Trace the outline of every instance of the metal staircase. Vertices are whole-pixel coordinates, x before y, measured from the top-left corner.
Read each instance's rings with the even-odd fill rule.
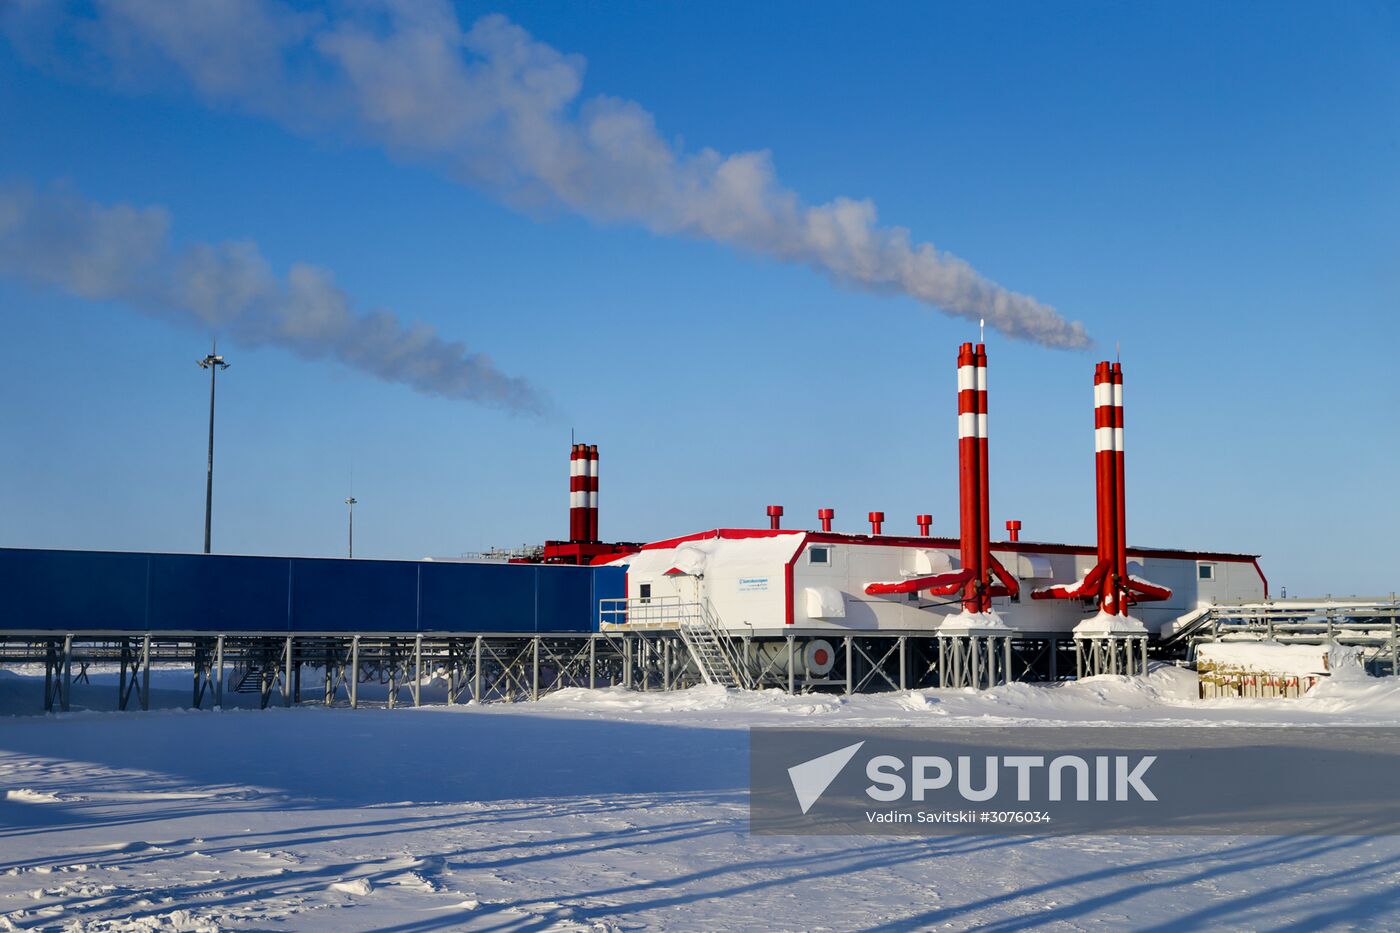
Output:
[[[706,684],[747,689],[754,689],[753,677],[739,654],[735,651],[731,640],[718,623],[708,602],[691,604],[697,611],[685,613],[678,621],[678,630]]]
[[[263,666],[251,663],[246,666],[238,666],[234,668],[231,679],[232,691],[239,694],[253,694],[261,692],[264,673]]]
[[[720,623],[709,601],[683,601],[674,597],[640,598],[600,600],[599,619],[604,632],[614,628],[638,630],[672,629],[678,632],[703,681],[708,684],[755,690],[757,680],[732,638]]]

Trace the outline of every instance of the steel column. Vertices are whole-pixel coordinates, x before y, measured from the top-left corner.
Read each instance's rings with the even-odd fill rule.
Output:
[[[149,710],[150,672],[150,634],[143,637],[142,658],[142,674],[141,707],[142,711]]]
[[[221,634],[216,637],[215,645],[214,678],[214,705],[216,709],[222,709],[224,680],[223,672],[224,666],[224,658],[225,636]]]
[[[290,708],[293,704],[293,698],[291,690],[292,684],[293,652],[293,636],[287,635],[285,646],[285,665],[283,687],[283,707]]]
[[[412,693],[414,706],[417,707],[421,706],[422,675],[422,634],[415,636],[414,658],[415,670],[415,679]]]

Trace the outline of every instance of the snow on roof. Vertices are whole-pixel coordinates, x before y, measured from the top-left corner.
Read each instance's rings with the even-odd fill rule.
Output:
[[[785,563],[793,557],[801,546],[805,536],[797,531],[764,532],[750,535],[731,535],[728,530],[717,530],[712,532],[649,544],[631,558],[629,571],[635,573],[678,573],[690,575],[702,575],[717,557],[724,563],[777,562]]]
[[[1197,648],[1197,670],[1231,670],[1281,674],[1329,674],[1329,651],[1326,645],[1285,644],[1275,641],[1252,641],[1201,642]]]
[[[878,535],[826,532],[797,529],[751,529],[719,528],[665,539],[643,545],[643,550],[673,548],[684,542],[703,539],[736,540],[805,537],[810,543],[830,543],[873,544],[894,547],[957,549],[960,541],[955,537]],[[1259,555],[1238,553],[1129,546],[1128,555],[1170,559],[1205,560],[1249,563],[1257,560]],[[1096,552],[1096,546],[1023,541],[991,541],[991,549],[998,552],[1091,554]]]

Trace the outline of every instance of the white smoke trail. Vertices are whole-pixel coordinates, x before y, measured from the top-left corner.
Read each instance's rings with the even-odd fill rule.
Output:
[[[502,374],[485,355],[467,353],[462,344],[443,340],[426,324],[405,324],[387,309],[357,313],[328,271],[305,264],[292,265],[284,281],[278,278],[253,242],[224,242],[174,250],[169,237],[170,218],[162,208],[96,204],[63,189],[44,193],[13,186],[0,188],[0,274],[88,298],[121,302],[150,314],[200,326],[248,345],[276,345],[307,359],[331,359],[389,382],[400,383],[426,394],[474,401],[515,411],[540,412],[545,404],[527,382]]]
[[[765,150],[726,155],[710,149],[685,153],[662,138],[650,113],[634,102],[603,96],[581,99],[584,60],[541,43],[500,15],[488,15],[466,30],[444,0],[359,0],[327,16],[302,11],[279,0],[190,0],[96,0],[94,13],[20,13],[26,4],[13,8],[6,27],[15,42],[30,49],[61,33],[49,51],[72,64],[75,46],[105,61],[105,80],[143,74],[167,83],[171,69],[207,100],[274,118],[300,132],[333,132],[381,145],[399,157],[431,162],[464,183],[491,189],[517,206],[562,206],[597,221],[637,223],[657,233],[700,237],[819,270],[843,285],[879,292],[903,293],[953,315],[986,322],[1008,336],[1055,347],[1080,348],[1090,343],[1083,327],[1028,296],[1009,291],[980,275],[964,261],[914,240],[905,228],[878,225],[873,202],[846,198],[812,206],[781,185]]]

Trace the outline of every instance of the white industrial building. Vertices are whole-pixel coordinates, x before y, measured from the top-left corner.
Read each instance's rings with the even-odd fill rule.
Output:
[[[926,589],[878,596],[867,593],[869,585],[913,581],[959,570],[959,542],[951,538],[845,534],[796,530],[718,529],[651,543],[618,562],[627,564],[627,609],[602,620],[642,626],[664,625],[678,606],[707,604],[715,622],[728,632],[772,635],[819,630],[837,634],[879,630],[933,633],[962,610],[960,596],[932,596]],[[1234,600],[1263,600],[1268,585],[1254,555],[1139,548],[1128,548],[1132,572],[1171,589],[1169,599],[1135,606],[1132,613],[1152,631],[1171,631],[1211,605]],[[1096,551],[1090,546],[1007,541],[992,543],[992,554],[1021,583],[1020,595],[995,597],[992,607],[1010,629],[1023,634],[1067,634],[1098,611],[1095,598],[1044,600],[1030,598],[1033,590],[1080,580],[1096,566]]]

